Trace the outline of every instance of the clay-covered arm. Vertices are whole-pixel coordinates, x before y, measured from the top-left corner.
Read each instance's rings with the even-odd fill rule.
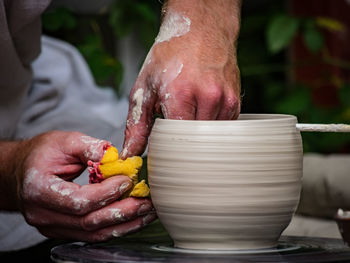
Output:
[[[121,156],[123,158],[136,155],[141,155],[146,147],[148,138],[152,125],[154,113],[161,113],[165,118],[174,119],[204,120],[227,119],[236,119],[240,111],[240,77],[236,57],[236,41],[238,36],[240,23],[240,1],[236,0],[168,0],[164,6],[162,23],[157,37],[145,60],[145,61],[130,95],[129,110],[123,150]]]

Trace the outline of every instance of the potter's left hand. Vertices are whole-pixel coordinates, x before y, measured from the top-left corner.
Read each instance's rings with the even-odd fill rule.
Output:
[[[88,160],[98,162],[102,158],[105,148],[111,144],[106,141],[93,138],[77,132],[63,132],[55,131],[42,134],[27,140],[12,142],[0,142],[0,210],[20,210],[29,224],[36,227],[42,234],[48,237],[79,240],[92,242],[103,241],[139,230],[145,225],[156,219],[150,199],[146,198],[128,198],[119,200],[132,186],[132,180],[126,176],[115,176],[96,184],[80,185],[72,182],[85,168]]]
[[[166,118],[173,119],[196,120],[234,119],[238,117],[240,110],[240,80],[236,57],[236,41],[239,29],[239,13],[240,5],[239,0],[224,0],[220,1],[214,0],[205,1],[179,0],[169,0],[164,8],[165,14],[159,33],[145,61],[130,95],[130,103],[125,136],[124,147],[121,158],[142,154],[146,146],[155,113],[160,113]]]

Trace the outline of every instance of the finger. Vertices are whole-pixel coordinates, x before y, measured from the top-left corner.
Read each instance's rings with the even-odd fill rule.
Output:
[[[100,208],[104,206],[113,202],[121,197],[128,190],[132,187],[132,182],[128,177],[124,176],[115,176],[107,179],[99,183],[80,186],[69,196],[62,203],[62,211],[66,210],[72,214],[83,215]],[[64,184],[74,184],[69,182],[64,182]],[[64,186],[62,189],[66,189]]]
[[[140,216],[145,215],[152,211],[153,207],[151,201],[147,199],[128,198],[123,200],[115,202],[109,205],[84,216],[71,215],[58,212],[48,209],[36,206],[32,206],[23,213],[27,223],[36,227],[48,227],[65,228],[91,231],[92,230],[102,229],[107,226],[119,224],[128,221],[132,220]]]
[[[129,110],[127,119],[127,123],[125,133],[125,137],[123,147],[121,154],[121,158],[124,159],[131,156],[139,155],[143,154],[146,147],[149,134],[150,133],[153,120],[153,115],[156,98],[156,94],[152,90],[147,88],[140,80],[135,85],[129,99]]]
[[[214,85],[212,85],[210,86],[205,87],[205,89],[198,93],[197,98],[197,103],[198,105],[196,115],[196,119],[199,120],[216,120],[222,105],[223,97],[223,90],[220,86]]]
[[[220,120],[230,120],[235,119],[238,117],[240,110],[240,105],[239,100],[236,95],[235,96],[233,89],[232,91],[231,89],[227,91],[225,97],[223,101],[222,106],[218,115],[217,119]]]
[[[56,164],[52,165],[51,170],[50,172],[54,174],[59,176],[61,178],[66,181],[71,181],[81,175],[86,168],[86,165],[81,163],[66,164],[62,164],[54,163]]]
[[[84,230],[96,230],[108,226],[122,223],[133,219],[142,215],[147,214],[154,209],[150,199],[131,198],[127,198],[117,202],[115,202],[106,207],[92,212],[83,218],[82,223]]]
[[[81,225],[81,216],[65,214],[63,213],[37,206],[32,206],[29,208],[27,207],[23,214],[27,223],[35,227],[60,227],[74,229],[83,229]]]
[[[111,142],[104,140],[99,139],[92,137],[79,133],[72,133],[68,139],[72,143],[64,145],[63,149],[65,153],[69,156],[70,155],[77,158],[85,164],[90,160],[96,162],[100,161],[105,151],[111,144]]]
[[[152,212],[144,216],[141,216],[131,221],[122,224],[111,226],[95,231],[74,230],[65,228],[39,227],[38,230],[44,235],[50,238],[69,239],[84,241],[89,242],[100,242],[108,240],[114,237],[119,237],[135,232],[139,230],[146,225],[154,221],[157,217],[155,213]]]
[[[72,182],[68,182],[56,176],[52,176],[48,177],[43,175],[40,175],[38,171],[31,170],[25,179],[23,190],[24,199],[28,202],[33,202],[39,205],[60,212],[78,215],[83,215],[100,208],[115,201],[129,189],[132,185],[131,180],[126,176],[116,176],[108,178],[100,183],[84,185],[82,186]]]

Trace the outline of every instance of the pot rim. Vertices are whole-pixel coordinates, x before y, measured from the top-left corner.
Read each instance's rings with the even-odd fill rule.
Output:
[[[270,122],[291,121],[296,121],[297,123],[297,117],[293,115],[285,114],[279,114],[257,113],[259,114],[253,113],[243,113],[245,114],[240,114],[237,120],[189,120],[171,119],[167,119],[157,118],[156,120],[157,122],[170,123],[183,123],[204,124],[223,123],[234,123],[232,122],[241,123],[253,123]]]

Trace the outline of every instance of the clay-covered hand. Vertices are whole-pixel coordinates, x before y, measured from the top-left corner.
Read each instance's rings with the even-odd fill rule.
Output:
[[[138,230],[156,218],[151,201],[146,198],[129,198],[118,200],[132,185],[132,181],[126,176],[111,177],[98,184],[79,185],[71,181],[86,168],[88,160],[98,161],[102,157],[105,147],[111,143],[93,138],[77,132],[51,132],[35,137],[31,140],[20,142],[17,148],[16,162],[18,166],[15,170],[17,190],[16,198],[18,206],[28,223],[38,228],[41,233],[49,237],[80,240],[92,242],[108,240],[113,237],[121,236]]]
[[[239,27],[239,0],[204,1],[178,0],[171,1],[164,7],[165,13],[160,30],[154,44],[148,54],[130,95],[130,101],[122,158],[143,154],[152,125],[155,113],[162,114],[165,118],[191,120],[218,120],[234,119],[238,117],[240,110],[240,80],[236,57],[236,43]]]

